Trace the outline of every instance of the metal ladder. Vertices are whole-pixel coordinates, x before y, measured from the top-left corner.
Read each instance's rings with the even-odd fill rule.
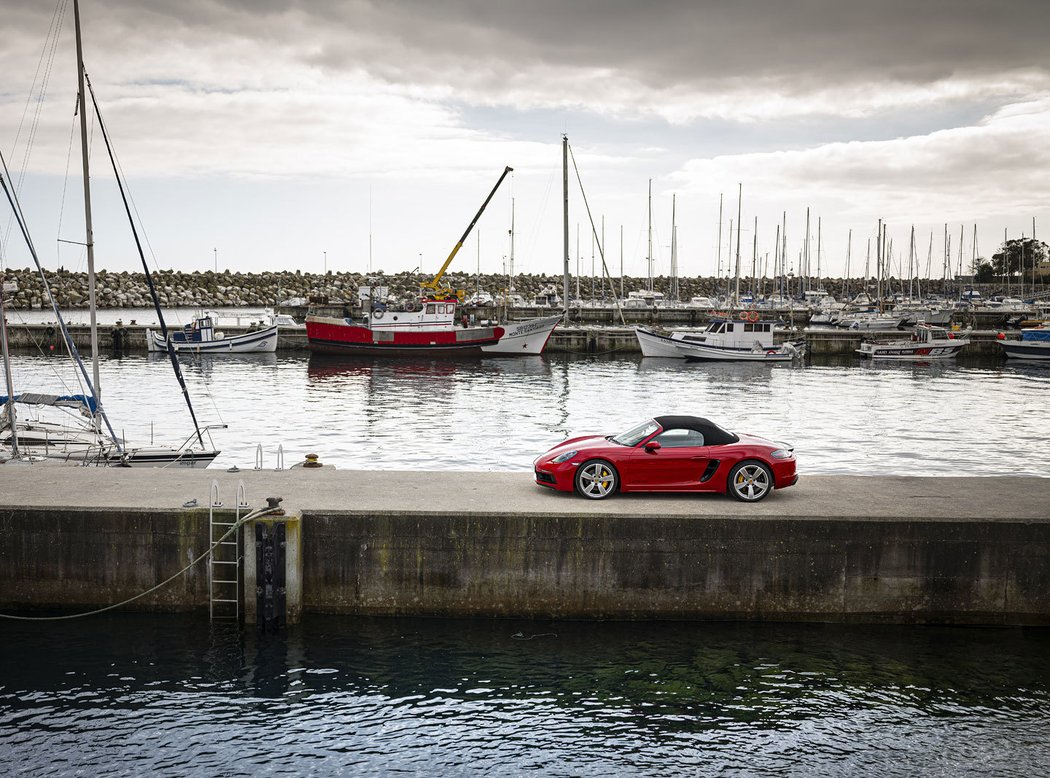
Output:
[[[209,581],[209,619],[227,619],[240,620],[240,571],[241,555],[239,551],[240,527],[224,540],[220,540],[240,521],[242,512],[250,507],[246,501],[243,481],[238,482],[235,517],[232,522],[216,520],[215,510],[223,507],[223,503],[219,500],[217,479],[212,481],[209,515],[209,544],[211,548],[208,561]]]

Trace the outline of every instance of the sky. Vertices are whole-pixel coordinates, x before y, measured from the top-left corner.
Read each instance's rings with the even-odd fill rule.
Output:
[[[975,228],[978,256],[989,256],[1004,239],[1050,232],[1050,51],[1050,5],[1044,1],[740,0],[733,2],[494,0],[82,0],[85,63],[146,236],[151,266],[181,270],[438,271],[506,166],[513,168],[451,266],[460,272],[515,273],[561,273],[563,265],[562,135],[570,139],[570,268],[586,276],[600,271],[600,242],[612,275],[647,276],[651,222],[653,273],[670,274],[674,241],[679,276],[732,274],[739,242],[742,275],[749,274],[753,257],[772,274],[779,225],[785,224],[787,270],[799,274],[809,208],[810,274],[824,276],[873,274],[877,223],[886,222],[894,273],[907,275],[913,225],[917,272],[941,277],[948,230],[951,268],[972,264]],[[84,270],[84,236],[72,0],[4,0],[0,64],[0,143],[44,266]],[[140,267],[102,142],[93,127],[90,158],[97,267],[120,271]],[[27,267],[31,260],[3,201],[0,228],[4,266]]]

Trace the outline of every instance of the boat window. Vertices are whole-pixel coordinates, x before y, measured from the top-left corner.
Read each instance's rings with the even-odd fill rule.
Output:
[[[654,420],[650,419],[643,422],[633,427],[627,431],[621,434],[611,438],[612,442],[629,447],[634,446],[651,435],[659,429],[659,425]]]
[[[653,439],[663,447],[669,448],[696,447],[704,445],[704,436],[700,431],[691,429],[668,429]]]
[[[427,304],[426,309],[426,313],[431,315],[435,314],[436,309],[436,305],[434,304]]]

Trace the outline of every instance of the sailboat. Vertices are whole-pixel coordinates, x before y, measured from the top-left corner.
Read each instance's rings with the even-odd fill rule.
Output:
[[[87,92],[91,89],[84,65],[78,0],[74,0],[74,22],[76,38],[78,77],[78,111],[80,119],[90,316],[92,372],[89,376],[48,284],[2,154],[0,182],[37,269],[68,351],[87,391],[83,394],[61,395],[15,392],[11,382],[6,340],[6,326],[3,332],[7,395],[0,398],[4,408],[0,421],[0,446],[10,448],[17,461],[58,460],[81,464],[132,466],[207,466],[221,453],[203,438],[211,427],[199,427],[174,349],[169,346],[168,352],[194,424],[194,433],[179,446],[130,445],[116,434],[101,401],[96,311],[96,282],[91,211],[87,116]],[[166,324],[131,214],[123,182],[118,172],[105,124],[92,90],[92,103],[114,171],[162,331],[166,337]],[[41,418],[47,411],[65,412],[58,421]],[[16,412],[16,406],[25,406],[27,413]]]

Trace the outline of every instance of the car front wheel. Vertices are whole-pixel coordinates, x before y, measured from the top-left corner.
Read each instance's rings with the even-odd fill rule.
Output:
[[[578,493],[585,498],[598,500],[606,498],[616,491],[618,484],[618,475],[615,469],[609,462],[602,460],[592,460],[582,464],[577,471],[575,478],[575,486]]]
[[[764,464],[754,461],[744,461],[733,467],[729,474],[727,486],[727,492],[738,500],[746,502],[756,502],[767,496],[773,489],[773,478],[770,469]]]

